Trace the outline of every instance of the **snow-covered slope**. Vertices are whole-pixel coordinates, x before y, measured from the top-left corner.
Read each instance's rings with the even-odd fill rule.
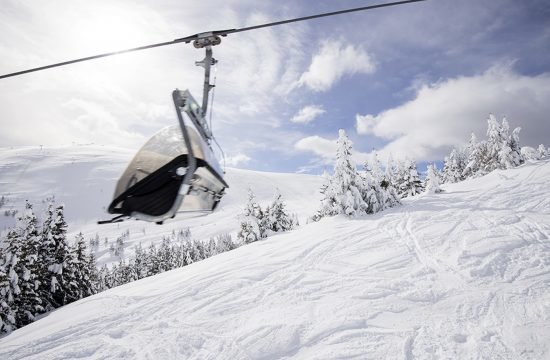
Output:
[[[123,170],[125,165],[132,157],[132,152],[124,149],[93,145],[74,145],[59,147],[28,147],[0,148],[0,196],[5,196],[7,203],[1,210],[16,208],[20,209],[26,199],[36,206],[48,198],[55,196],[57,201],[64,203],[66,208],[65,215],[69,222],[79,224],[105,216],[105,209],[109,202],[114,190],[114,184]],[[0,220],[0,225],[6,226],[14,223],[13,218],[3,216]]]
[[[77,233],[82,232],[86,239],[100,237],[100,245],[96,254],[99,264],[118,262],[120,257],[110,255],[108,250],[118,237],[128,230],[130,235],[125,241],[125,258],[131,257],[136,244],[141,243],[144,247],[153,242],[160,242],[163,237],[181,229],[190,228],[195,239],[206,240],[217,235],[228,233],[234,235],[239,227],[239,215],[247,200],[248,187],[252,189],[259,203],[266,206],[272,199],[278,188],[288,205],[288,210],[297,214],[302,223],[315,212],[320,196],[318,192],[322,182],[321,176],[286,174],[275,174],[228,168],[226,178],[230,187],[215,212],[209,215],[180,215],[161,226],[152,223],[131,221],[121,223],[97,226],[97,220],[112,218],[105,210],[111,200],[116,182],[134,153],[125,149],[92,145],[74,145],[61,147],[34,147],[0,148],[0,196],[7,197],[7,203],[0,211],[0,231],[14,224],[16,218],[3,216],[5,210],[23,208],[25,199],[34,204],[37,216],[41,216],[46,205],[44,200],[55,195],[56,202],[65,204],[65,215],[69,225],[69,239],[73,239]]]
[[[513,170],[497,171],[485,177],[445,187],[446,193],[421,196],[406,200],[402,206],[383,213],[358,219],[336,217],[305,225],[292,232],[275,236],[176,270],[128,284],[66,306],[0,340],[0,359],[126,358],[149,359],[338,359],[344,358],[371,359],[550,359],[550,161],[529,164]],[[279,186],[289,203],[289,208],[303,216],[318,205],[318,177],[259,173],[235,170],[228,173],[232,188],[220,211],[206,217],[182,220],[161,226],[147,227],[146,235],[190,223],[194,237],[210,236],[218,229],[225,231],[236,225],[235,216],[249,184],[266,200],[271,196],[273,185]],[[131,225],[136,238],[144,225],[135,221],[101,231],[116,233]],[[88,223],[86,232],[98,230]]]

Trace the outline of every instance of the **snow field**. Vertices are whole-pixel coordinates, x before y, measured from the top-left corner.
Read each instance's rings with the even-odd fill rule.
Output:
[[[161,226],[150,223],[133,221],[97,226],[97,220],[112,218],[105,210],[111,201],[116,182],[134,153],[124,149],[93,145],[75,145],[60,147],[21,147],[10,149],[0,149],[0,195],[8,197],[8,203],[0,211],[11,208],[17,203],[21,209],[26,199],[34,204],[36,215],[42,217],[45,206],[44,200],[55,195],[56,201],[65,205],[65,216],[69,226],[67,239],[71,242],[80,231],[87,240],[100,236],[99,247],[96,253],[98,265],[118,263],[121,258],[110,254],[109,245],[128,230],[131,234],[125,240],[124,259],[130,258],[134,252],[134,246],[140,243],[145,248],[152,243],[160,243],[163,237],[190,227],[193,239],[207,241],[211,237],[227,233],[232,234],[235,241],[239,224],[239,216],[246,202],[248,186],[252,188],[259,203],[264,206],[272,202],[276,189],[280,190],[289,211],[298,215],[300,223],[305,224],[308,217],[317,210],[320,197],[319,190],[322,180],[319,176],[288,174],[275,174],[227,168],[226,180],[230,187],[215,212],[206,216],[201,214],[189,215],[180,215]],[[0,216],[0,231],[14,224],[15,218]],[[106,237],[109,243],[103,242]]]
[[[279,185],[290,211],[300,214],[301,227],[179,269],[115,288],[64,307],[0,340],[0,359],[57,359],[76,358],[99,359],[342,359],[550,359],[550,184],[550,161],[527,164],[517,169],[494,172],[484,177],[444,186],[445,193],[422,195],[405,200],[402,206],[375,215],[354,219],[336,217],[305,225],[302,217],[312,214],[319,204],[315,177],[259,173],[237,170],[227,173],[231,188],[219,211],[207,217],[178,220],[163,226],[147,227],[142,239],[161,239],[160,233],[190,225],[194,237],[199,239],[237,226],[236,213],[246,198],[246,188],[250,183],[260,202],[271,197],[273,184]],[[86,232],[103,231],[120,234],[129,226],[136,241],[144,224],[129,222],[107,228],[96,228],[91,223],[85,226]]]

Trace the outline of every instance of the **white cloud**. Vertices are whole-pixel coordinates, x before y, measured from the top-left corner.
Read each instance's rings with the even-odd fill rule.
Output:
[[[316,165],[334,165],[337,146],[337,139],[327,139],[316,135],[303,138],[298,141],[294,144],[295,149],[312,153],[316,155],[317,159],[312,162]],[[370,158],[370,155],[353,150],[352,151],[352,155],[353,161],[357,164],[362,164],[366,159]]]
[[[289,120],[292,122],[306,124],[311,122],[321,115],[326,113],[322,106],[316,105],[310,105],[303,108]]]
[[[327,91],[338,81],[345,75],[351,75],[359,73],[366,74],[372,74],[375,70],[375,65],[370,55],[362,49],[336,41],[325,41],[322,45],[320,51],[313,58],[308,70],[300,77],[298,84],[300,86],[304,85],[315,91]]]
[[[240,165],[248,163],[251,159],[250,157],[245,154],[241,153],[237,154],[237,155],[229,157],[226,158],[226,165],[232,167],[237,167]]]
[[[467,142],[470,133],[474,131],[479,138],[485,136],[487,118],[489,113],[494,113],[499,117],[506,116],[512,127],[521,126],[522,130],[520,138],[523,144],[534,146],[542,142],[547,143],[550,126],[548,119],[550,112],[550,74],[546,73],[538,76],[525,76],[515,73],[510,66],[495,66],[481,75],[448,79],[439,83],[422,86],[416,94],[416,98],[404,104],[376,115],[356,115],[356,128],[359,134],[373,135],[390,141],[380,152],[386,155],[391,152],[396,157],[410,156],[420,160],[431,160],[442,159],[449,151],[451,146],[459,145]]]
[[[311,136],[304,138],[295,143],[295,148],[298,150],[311,152],[320,157],[328,162],[332,162],[335,156],[336,148],[336,140],[331,140],[317,136]]]

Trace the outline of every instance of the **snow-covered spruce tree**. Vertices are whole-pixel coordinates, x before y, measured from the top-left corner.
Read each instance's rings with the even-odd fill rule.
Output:
[[[243,212],[240,216],[241,220],[240,227],[237,237],[242,243],[250,243],[266,237],[264,213],[259,204],[256,202],[254,192],[249,187],[248,192],[248,200]]]
[[[385,183],[386,181],[387,185],[387,186],[391,186],[392,188],[396,189],[396,182],[397,170],[396,165],[394,162],[392,155],[390,154],[388,157],[386,164],[383,180],[383,182],[382,186],[385,187],[384,181]]]
[[[352,143],[348,138],[344,130],[340,129],[337,143],[336,160],[333,174],[330,178],[328,186],[325,189],[324,196],[318,216],[319,217],[343,214],[347,216],[357,216],[367,213],[367,205],[363,199],[361,190],[362,180],[357,171],[352,159]]]
[[[7,271],[6,270],[6,255],[1,247],[0,249],[0,335],[5,333],[9,333],[16,329],[15,311],[12,309],[13,303],[13,296],[10,297],[11,291],[11,286]]]
[[[416,195],[422,193],[424,189],[417,170],[416,163],[414,160],[407,160],[407,161],[399,163],[397,179],[397,190],[400,197],[403,198]]]
[[[485,147],[479,143],[478,144],[477,138],[474,133],[472,133],[468,144],[465,149],[464,155],[466,160],[466,165],[463,171],[462,176],[464,179],[472,177],[476,175],[479,171],[481,167],[482,156],[483,152],[482,149],[478,149],[478,147]]]
[[[425,190],[426,193],[438,193],[442,192],[440,185],[440,177],[438,173],[437,169],[434,164],[428,164],[427,168],[427,172]]]
[[[146,261],[147,276],[150,276],[155,275],[161,272],[161,266],[158,254],[156,247],[154,243],[152,243],[149,247],[147,252]]]
[[[494,163],[495,159],[491,156],[491,151],[488,141],[482,141],[478,143],[468,159],[468,164],[465,169],[464,173],[466,178],[482,176],[488,173],[494,169]]]
[[[6,250],[7,258],[6,268],[10,282],[10,290],[8,296],[13,297],[13,308],[17,327],[23,326],[33,321],[38,314],[44,312],[42,301],[38,293],[40,285],[39,272],[38,254],[40,239],[37,226],[37,219],[33,211],[31,204],[27,202],[22,216],[18,219],[16,227],[9,232],[7,236],[7,246]]]
[[[234,243],[232,239],[231,235],[226,233],[224,233],[217,236],[216,235],[217,252],[220,253],[232,250],[238,247],[238,244]]]
[[[105,263],[98,271],[98,280],[97,284],[98,292],[101,292],[106,290],[110,288],[110,282],[109,284],[110,276],[109,270],[106,265]]]
[[[21,251],[22,242],[19,235],[15,229],[10,229],[5,240],[7,247],[3,253],[1,260],[2,264],[1,270],[6,274],[6,280],[1,283],[0,293],[2,297],[0,300],[6,303],[5,309],[7,313],[10,313],[13,319],[8,319],[6,313],[6,318],[9,322],[5,322],[9,327],[9,331],[15,330],[19,325],[16,318],[17,310],[15,301],[21,292],[19,285],[19,278],[18,271],[20,267],[19,262]],[[4,328],[6,332],[8,329]]]
[[[380,187],[381,180],[375,176],[377,172],[373,171],[371,164],[367,161],[363,164],[364,170],[364,174],[360,176],[361,182],[360,186],[362,198],[366,205],[366,213],[371,214],[376,213],[383,209],[383,201],[381,198],[381,185]]]
[[[331,178],[332,187],[335,192],[335,209],[338,214],[343,214],[347,216],[356,216],[365,214],[367,209],[367,205],[364,201],[362,196],[361,189],[362,182],[352,158],[352,144],[343,129],[340,129],[337,143],[336,160],[333,174]]]
[[[442,177],[442,181],[445,183],[455,183],[464,180],[464,175],[463,175],[466,165],[466,160],[464,152],[455,148],[453,148],[449,156],[444,158],[445,159]]]
[[[510,135],[509,124],[504,117],[500,126],[492,113],[487,120],[488,127],[487,130],[487,140],[477,143],[473,134],[467,149],[468,161],[463,173],[464,178],[484,175],[496,169],[506,169],[515,167],[524,162],[524,160],[519,143],[519,133],[521,129],[517,126]]]
[[[91,294],[95,294],[100,292],[100,277],[99,272],[97,268],[97,264],[96,259],[94,252],[90,251],[88,255],[88,261],[86,265],[91,290]]]
[[[518,126],[510,135],[510,129],[506,118],[503,118],[501,126],[498,128],[500,145],[499,143],[492,146],[498,151],[496,163],[494,167],[500,169],[509,169],[520,165],[524,161],[521,153],[521,149],[519,143],[519,133],[521,129]]]
[[[492,171],[500,167],[501,157],[503,152],[503,148],[506,143],[506,135],[503,131],[509,132],[509,128],[503,129],[499,125],[494,115],[490,114],[487,120],[488,125],[487,130],[487,156],[483,164],[484,172],[487,173]]]
[[[506,169],[515,167],[521,164],[523,160],[519,143],[519,133],[521,129],[518,127],[510,134],[509,125],[505,117],[500,126],[492,113],[488,118],[487,141],[487,156],[484,163],[483,170],[484,174],[490,172],[496,169]]]
[[[159,257],[160,271],[163,272],[173,269],[172,265],[174,261],[170,238],[166,236],[164,236],[158,249],[157,256]]]
[[[386,203],[387,207],[391,207],[401,204],[400,198],[397,187],[396,181],[397,173],[397,169],[393,160],[391,153],[388,158],[383,180],[382,182],[382,186],[386,191],[388,200]]]
[[[274,198],[273,202],[266,208],[265,215],[265,224],[267,231],[275,232],[282,232],[292,230],[295,226],[294,219],[285,209],[286,205],[278,189],[277,188]]]
[[[543,159],[547,156],[548,156],[547,150],[543,144],[540,144],[537,149],[539,159]]]
[[[62,205],[58,205],[53,211],[51,205],[48,209],[47,216],[42,229],[42,241],[40,251],[40,258],[42,263],[43,283],[41,284],[40,291],[42,298],[46,300],[49,306],[56,308],[66,304],[66,282],[65,278],[66,272],[67,262],[70,257],[70,249],[66,238],[67,226],[64,216],[64,209]]]
[[[67,303],[75,301],[94,294],[97,292],[96,284],[93,283],[94,274],[90,272],[92,268],[90,264],[90,259],[87,253],[87,249],[83,234],[81,232],[76,236],[75,243],[70,250],[70,257],[67,262],[67,266],[65,270],[69,274],[65,277],[67,297]]]
[[[204,244],[200,241],[194,240],[194,239],[189,242],[190,248],[190,254],[194,262],[203,260],[207,258],[207,256]]]
[[[177,237],[172,241],[170,246],[172,255],[171,258],[171,268],[173,269],[185,266],[185,255],[183,251],[184,247],[184,242],[180,240],[181,241],[175,240],[178,238]]]
[[[54,213],[53,207],[54,205],[52,201],[48,205],[46,212],[46,217],[42,224],[42,229],[41,240],[39,244],[38,257],[38,261],[40,265],[39,273],[40,285],[38,289],[38,293],[43,302],[43,305],[46,311],[50,310],[54,308],[52,296],[54,291],[50,285],[52,282],[52,273],[48,270],[48,266],[53,263],[55,249],[50,245],[51,229]]]
[[[376,152],[374,153],[374,161],[372,167],[372,176],[378,186],[375,188],[377,193],[378,201],[380,205],[380,211],[400,204],[400,197],[395,186],[395,177],[394,173],[395,169],[392,169],[392,165],[391,154],[388,159],[387,166],[388,168],[384,171],[381,163]]]
[[[335,202],[335,195],[334,190],[332,187],[330,174],[325,170],[322,176],[323,182],[320,189],[320,193],[322,194],[321,204],[320,208],[315,215],[313,215],[311,219],[314,221],[318,221],[327,214],[333,214],[337,212],[334,210]]]
[[[136,279],[141,279],[147,276],[147,254],[142,247],[141,243],[135,246],[134,260],[133,265],[134,269],[133,269]]]
[[[520,127],[516,127],[509,136],[505,136],[506,146],[509,150],[505,151],[506,157],[501,157],[501,164],[506,165],[505,169],[506,168],[510,168],[518,166],[525,162],[521,154],[521,148],[519,140]],[[508,124],[506,120],[507,119],[503,119],[503,123],[502,127],[506,126],[508,129]]]

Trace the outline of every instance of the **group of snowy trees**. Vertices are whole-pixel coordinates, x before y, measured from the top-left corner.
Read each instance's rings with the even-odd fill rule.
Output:
[[[286,209],[286,206],[278,189],[275,194],[274,199],[271,204],[264,209],[256,202],[252,189],[248,189],[248,200],[241,218],[240,228],[237,237],[242,243],[250,243],[266,237],[271,234],[291,230],[299,225],[296,215],[289,214]]]
[[[77,235],[73,245],[69,244],[66,237],[67,227],[63,213],[63,206],[54,207],[51,203],[48,208],[45,221],[40,225],[30,203],[26,203],[26,207],[16,226],[8,231],[6,237],[0,243],[0,334],[10,332],[35,320],[38,315],[101,291],[133,281],[187,265],[236,248],[241,244],[233,241],[229,234],[223,234],[204,242],[192,239],[190,229],[174,232],[169,236],[164,236],[158,248],[154,243],[144,250],[140,243],[135,249],[135,254],[127,261],[123,260],[110,268],[105,265],[98,271],[94,251],[90,252],[81,233]],[[276,200],[268,212],[278,219],[278,209],[285,206]],[[99,246],[99,236],[89,241],[96,250]],[[129,232],[125,232],[120,238],[129,238]]]
[[[411,160],[395,164],[390,157],[384,170],[376,154],[373,162],[365,161],[362,172],[358,171],[352,159],[352,145],[344,130],[340,130],[337,144],[336,161],[332,175],[325,174],[325,182],[320,190],[323,195],[321,207],[312,220],[316,221],[325,216],[343,214],[350,217],[376,213],[383,210],[400,204],[400,199],[409,196],[413,196],[422,192],[424,187],[416,168],[416,163]]]
[[[49,205],[45,220],[40,226],[31,204],[27,202],[23,213],[18,219],[16,226],[8,231],[0,250],[0,333],[8,332],[32,322],[38,315],[97,292],[97,271],[94,257],[89,255],[82,234],[78,236],[74,244],[70,246],[66,239],[67,224],[64,219],[62,206]]]
[[[542,143],[534,154],[525,154],[519,144],[519,135],[521,128],[517,127],[511,133],[508,121],[504,118],[500,125],[493,114],[488,117],[487,140],[478,141],[474,133],[472,133],[470,140],[466,146],[461,148],[453,148],[449,156],[446,157],[442,176],[445,183],[453,183],[461,181],[471,177],[475,177],[484,175],[496,169],[509,169],[520,165],[530,158],[539,159],[544,158],[548,153]]]
[[[234,242],[229,234],[223,234],[204,242],[192,239],[190,229],[178,231],[178,233],[174,232],[169,236],[165,236],[158,247],[153,243],[147,249],[143,249],[141,244],[135,247],[135,255],[127,261],[121,260],[118,265],[114,265],[110,270],[105,264],[99,271],[98,284],[98,289],[101,291],[150,276],[192,264],[193,263],[230,250],[236,249],[239,245]]]

